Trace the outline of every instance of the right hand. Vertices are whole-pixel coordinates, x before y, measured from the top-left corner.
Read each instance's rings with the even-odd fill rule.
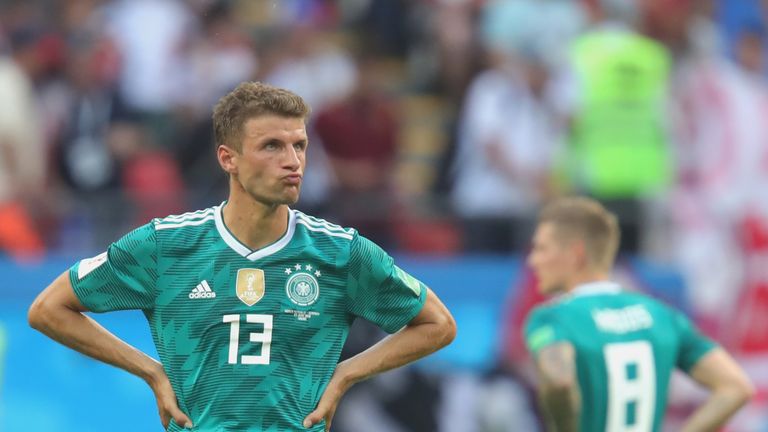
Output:
[[[193,427],[192,420],[179,408],[176,396],[171,384],[165,373],[160,366],[160,370],[153,379],[148,382],[155,395],[159,413],[163,427],[167,430],[171,418],[179,425],[189,429]]]

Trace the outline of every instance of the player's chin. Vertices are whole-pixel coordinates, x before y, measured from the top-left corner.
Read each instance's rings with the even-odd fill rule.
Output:
[[[295,204],[298,202],[300,195],[300,189],[299,185],[294,187],[290,187],[285,190],[281,198],[282,204],[291,205]]]
[[[539,280],[538,289],[539,293],[543,295],[549,295],[556,291],[556,286],[552,282],[545,279],[540,278]]]

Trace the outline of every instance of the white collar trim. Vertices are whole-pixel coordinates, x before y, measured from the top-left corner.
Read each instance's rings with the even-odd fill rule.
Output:
[[[598,281],[581,284],[575,287],[571,292],[572,296],[607,294],[617,294],[621,292],[621,288],[619,284],[606,280],[604,281]]]
[[[287,231],[280,239],[266,247],[253,251],[233,236],[224,223],[223,216],[223,208],[226,202],[222,202],[220,205],[215,207],[215,222],[218,233],[228,246],[240,255],[249,260],[255,261],[273,254],[284,248],[291,240],[295,231],[296,220],[294,212],[290,209],[288,209],[289,218]]]

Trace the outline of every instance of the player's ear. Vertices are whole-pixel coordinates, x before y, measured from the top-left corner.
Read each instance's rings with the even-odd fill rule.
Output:
[[[235,150],[225,145],[219,145],[217,148],[217,158],[219,163],[223,170],[229,174],[237,174],[237,167],[235,162],[238,155]]]
[[[572,256],[578,267],[582,267],[588,265],[589,259],[587,252],[586,245],[584,241],[580,239],[572,241]]]

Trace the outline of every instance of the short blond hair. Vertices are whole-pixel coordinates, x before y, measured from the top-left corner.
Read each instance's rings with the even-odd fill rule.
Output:
[[[614,263],[620,240],[620,232],[617,217],[594,199],[583,197],[563,197],[555,200],[544,207],[538,218],[538,224],[549,223],[554,225],[557,236],[563,239],[570,238],[579,238],[584,241],[586,251],[588,259],[593,266],[601,270],[610,270]]]
[[[310,107],[301,97],[290,91],[259,82],[243,82],[231,92],[221,98],[214,108],[212,116],[215,142],[216,146],[227,145],[240,152],[244,125],[249,119],[265,115],[275,115],[306,120],[310,112]]]

